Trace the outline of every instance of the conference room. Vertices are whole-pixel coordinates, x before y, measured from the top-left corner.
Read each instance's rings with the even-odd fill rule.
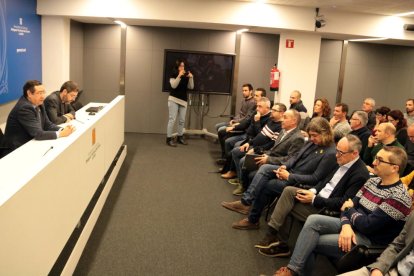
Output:
[[[361,110],[365,99],[375,99],[375,109],[385,106],[392,110],[400,110],[410,119],[414,114],[406,105],[413,97],[414,49],[414,4],[407,1],[294,1],[190,0],[158,1],[140,0],[104,1],[2,0],[0,9],[3,43],[1,48],[0,129],[6,138],[9,116],[26,91],[21,91],[27,81],[38,80],[44,88],[46,97],[60,90],[64,82],[72,81],[77,83],[76,113],[70,120],[58,125],[57,132],[69,125],[74,129],[69,136],[56,139],[31,140],[0,159],[0,216],[3,220],[0,274],[11,275],[270,275],[288,264],[290,258],[266,258],[253,246],[263,236],[274,204],[259,217],[260,228],[253,231],[239,231],[232,228],[232,222],[244,219],[240,214],[226,211],[219,203],[226,200],[237,201],[241,197],[231,194],[236,187],[220,176],[224,173],[215,161],[223,158],[216,125],[232,123],[249,100],[252,105],[250,121],[267,115],[272,120],[280,110],[272,104],[282,103],[290,110],[292,91],[300,91],[300,99],[307,112],[300,112],[301,118],[313,117],[315,99],[326,99],[333,113],[337,103],[345,103],[349,111],[347,117],[352,128],[352,111]],[[323,256],[317,256],[314,274],[337,275],[336,263]],[[256,96],[257,88],[263,88],[270,105]],[[280,128],[269,138],[276,141]],[[412,135],[407,124],[407,144]],[[294,225],[293,232],[300,232],[301,225]],[[244,91],[247,83],[254,88]]]

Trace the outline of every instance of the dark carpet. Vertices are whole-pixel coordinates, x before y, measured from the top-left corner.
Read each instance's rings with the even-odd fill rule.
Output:
[[[271,275],[281,266],[287,264],[288,259],[264,257],[253,247],[254,243],[262,238],[266,229],[266,223],[262,220],[260,230],[243,231],[231,229],[232,222],[239,220],[244,216],[224,209],[219,202],[239,199],[230,193],[235,188],[220,177],[214,160],[220,156],[218,145],[207,139],[196,137],[188,139],[189,145],[173,148],[165,146],[165,135],[126,133],[125,142],[128,147],[127,156],[98,221],[73,275],[262,275]],[[329,263],[318,260],[318,275],[334,275]]]

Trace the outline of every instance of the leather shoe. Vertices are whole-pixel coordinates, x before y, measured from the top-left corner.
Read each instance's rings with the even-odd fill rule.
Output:
[[[252,223],[247,219],[249,218],[245,218],[241,220],[232,224],[232,228],[242,230],[248,230],[259,229],[259,223]]]
[[[172,137],[167,137],[166,142],[167,145],[172,147],[176,147],[177,146]]]
[[[177,136],[177,142],[180,144],[184,145],[188,145],[188,144],[185,140],[183,136]]]
[[[246,215],[249,213],[251,206],[247,206],[242,204],[241,201],[227,202],[223,201],[221,204],[223,207],[229,210],[240,213],[241,214]]]
[[[233,171],[230,171],[226,172],[227,173],[221,175],[222,178],[227,179],[232,179],[236,177],[237,175],[237,173]]]

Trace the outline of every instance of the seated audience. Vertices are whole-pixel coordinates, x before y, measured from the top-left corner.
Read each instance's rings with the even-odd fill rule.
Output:
[[[44,104],[46,111],[51,122],[55,124],[60,124],[68,122],[75,118],[75,111],[71,105],[71,104],[76,98],[78,94],[78,86],[75,82],[71,81],[67,81],[61,86],[60,91],[56,91],[51,94],[45,99]]]
[[[298,111],[298,112],[302,112],[307,113],[307,110],[303,103],[301,99],[301,95],[300,91],[296,90],[293,90],[291,94],[289,99],[290,103],[290,105],[289,109],[294,109]]]
[[[391,110],[387,115],[387,120],[395,126],[396,130],[396,137],[398,141],[401,145],[405,145],[405,144],[407,140],[407,123],[402,112],[399,110]]]
[[[374,129],[373,128],[374,133],[377,128],[381,123],[388,122],[387,118],[387,114],[391,111],[391,109],[385,106],[380,107],[375,110],[375,115],[376,123]]]
[[[363,102],[362,107],[361,109],[365,112],[367,113],[368,119],[367,127],[371,130],[373,130],[376,124],[376,116],[374,111],[375,105],[375,100],[372,98],[365,98]]]
[[[231,157],[232,151],[235,147],[238,151],[241,143],[246,139],[250,140],[257,136],[262,130],[266,125],[269,120],[270,116],[270,100],[265,97],[261,97],[257,104],[257,111],[255,115],[251,117],[252,118],[243,125],[243,122],[235,126],[233,130],[241,130],[245,129],[246,133],[244,135],[245,139],[241,141],[236,142],[233,148],[229,149],[227,138],[226,141],[226,163],[223,170],[228,172],[221,175],[222,178],[227,179],[231,179],[236,176],[235,167]],[[280,124],[277,129],[280,131]]]
[[[255,114],[256,108],[256,103],[262,98],[266,91],[259,90],[255,90],[253,99],[255,103],[254,108],[248,115],[237,123],[236,123],[231,126],[226,127],[224,131],[225,134],[219,134],[219,139],[224,139],[224,161],[221,162],[222,166],[227,160],[228,163],[228,158],[231,158],[231,151],[234,147],[237,142],[243,141],[246,137],[245,131],[249,126]],[[222,169],[222,172],[225,173],[230,168],[227,166]]]
[[[350,132],[351,132],[351,128],[348,122],[347,117],[348,109],[348,105],[343,103],[337,103],[334,109],[333,116],[330,120],[330,125],[333,130],[334,138],[335,142],[337,142],[344,136]]]
[[[326,98],[319,98],[314,101],[313,114],[311,118],[307,117],[304,122],[302,127],[306,128],[309,122],[310,121],[314,118],[320,117],[324,118],[329,121],[330,120],[331,110],[329,103]],[[308,135],[306,131],[301,131],[304,137],[308,137]]]
[[[405,175],[409,173],[413,170],[414,170],[414,124],[411,124],[407,129],[407,136],[408,138],[404,146],[405,149],[407,154],[408,158],[407,166],[404,175]]]
[[[350,126],[352,130],[349,134],[355,135],[361,140],[362,146],[360,153],[360,157],[362,158],[368,143],[368,139],[371,134],[371,130],[369,130],[366,126],[368,119],[367,113],[363,111],[355,111],[352,115],[349,121],[350,121]]]
[[[354,197],[357,192],[369,178],[369,174],[364,163],[359,157],[359,152],[362,146],[361,141],[355,135],[347,135],[338,142],[336,150],[336,157],[338,165],[335,170],[313,188],[307,190],[294,187],[286,187],[277,203],[270,220],[268,230],[264,239],[255,245],[256,248],[260,248],[259,252],[264,255],[273,257],[286,256],[290,254],[287,244],[291,223],[289,222],[288,215],[292,215],[297,220],[304,222],[309,215],[320,213],[323,209],[327,213],[331,212],[339,215],[342,204],[348,199]]]
[[[398,141],[395,137],[396,130],[393,124],[386,122],[388,123],[383,123],[379,125],[375,134],[375,137],[371,135],[368,139],[368,144],[365,150],[363,159],[366,164],[369,171],[373,174],[374,169],[370,166],[374,160],[378,152],[385,146],[396,146],[405,149]]]
[[[224,143],[225,139],[229,137],[229,133],[225,129],[230,126],[233,126],[252,114],[253,114],[256,108],[256,102],[253,96],[253,88],[251,84],[242,84],[242,91],[243,99],[241,102],[241,106],[239,112],[233,119],[228,122],[223,122],[216,125],[216,127],[218,134],[218,138],[221,146],[222,154],[222,158],[225,159],[225,151],[224,147],[225,147]],[[265,90],[263,94],[265,97]],[[224,160],[220,161],[224,163]]]
[[[256,163],[260,166],[264,164],[268,164],[281,165],[281,163],[286,161],[297,153],[304,146],[304,139],[301,134],[299,129],[297,127],[300,120],[299,112],[293,109],[285,112],[283,116],[282,125],[282,129],[272,148],[261,156],[256,158]],[[251,172],[244,169],[241,170],[242,175],[240,184],[232,193],[236,195],[241,195],[248,187],[250,183],[250,179],[253,178],[257,171]],[[239,167],[244,168],[244,158],[241,158]],[[254,148],[248,151],[250,154],[254,153]]]
[[[48,117],[43,104],[45,97],[45,89],[41,82],[35,80],[31,80],[26,82],[23,88],[23,96],[18,101],[15,106],[11,111],[8,117],[4,136],[7,153],[11,152],[32,139],[41,140],[55,139],[61,137],[69,136],[75,129],[74,127],[69,125],[64,128],[61,128],[51,122]]]
[[[414,99],[408,99],[406,102],[406,113],[404,113],[404,117],[406,118],[408,126],[414,124]]]
[[[329,103],[326,98],[320,98],[315,100],[314,105],[312,119],[316,117],[322,117],[329,121],[330,120],[331,110]]]
[[[247,191],[243,195],[241,201],[227,202],[222,202],[222,206],[230,210],[244,214],[249,213],[248,217],[233,224],[233,228],[246,230],[259,228],[259,219],[263,208],[277,196],[281,194],[283,190],[286,186],[313,186],[323,179],[336,168],[335,148],[334,144],[332,131],[327,120],[323,118],[314,118],[309,124],[308,129],[309,141],[297,154],[282,165],[262,165],[254,177]]]
[[[240,160],[245,156],[246,152],[252,149],[259,151],[269,150],[274,144],[274,142],[277,138],[282,128],[281,123],[283,115],[286,110],[286,106],[280,103],[276,103],[271,109],[270,118],[267,123],[257,135],[253,137],[248,136],[246,140],[242,142],[240,147],[236,147],[231,151],[232,157],[232,161],[231,170],[235,170],[237,177],[236,179],[229,179],[230,184],[240,184],[241,173]]]
[[[399,171],[404,168],[407,158],[404,150],[397,147],[390,147],[386,146],[378,152],[374,162],[375,174],[379,176],[368,180],[352,200],[345,201],[341,208],[341,218],[319,215],[312,215],[308,217],[298,238],[288,265],[279,269],[274,275],[300,275],[309,274],[313,269],[315,255],[319,254],[338,259],[351,250],[354,244],[377,245],[387,245],[400,233],[409,214],[412,201],[410,196],[399,178]]]
[[[403,229],[400,233],[388,246],[377,260],[377,261],[367,266],[360,269],[342,274],[339,276],[367,276],[398,275],[407,276],[413,274],[414,268],[414,213],[411,212]]]

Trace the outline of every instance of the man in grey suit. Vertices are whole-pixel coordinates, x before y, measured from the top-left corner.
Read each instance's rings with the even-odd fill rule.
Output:
[[[75,111],[70,103],[74,101],[78,94],[78,86],[75,82],[71,81],[67,81],[61,86],[60,91],[56,91],[51,94],[45,99],[44,103],[49,119],[55,124],[60,124],[68,122],[75,118]]]
[[[304,139],[300,131],[297,127],[300,121],[300,115],[298,111],[294,110],[288,110],[283,114],[282,121],[282,129],[272,148],[261,156],[256,158],[256,162],[259,166],[266,164],[279,165],[297,153],[304,146]],[[249,187],[250,178],[253,178],[257,171],[252,171],[242,170],[242,179],[241,183],[233,193],[236,195],[240,195]],[[245,159],[243,157],[240,162],[240,167],[243,168]],[[255,151],[253,150],[249,150],[248,154],[251,154]]]
[[[357,270],[342,274],[341,276],[366,276],[370,275],[375,276],[389,275],[391,276],[395,275],[410,276],[414,276],[414,212],[412,212],[408,217],[403,229],[400,233],[388,246],[375,263]]]
[[[12,151],[34,138],[40,140],[56,139],[60,137],[64,137],[70,135],[75,129],[73,126],[68,126],[61,128],[54,124],[49,120],[43,104],[45,97],[45,89],[41,82],[36,80],[31,80],[26,82],[23,88],[23,96],[18,101],[10,113],[8,117],[4,136],[7,153]]]

